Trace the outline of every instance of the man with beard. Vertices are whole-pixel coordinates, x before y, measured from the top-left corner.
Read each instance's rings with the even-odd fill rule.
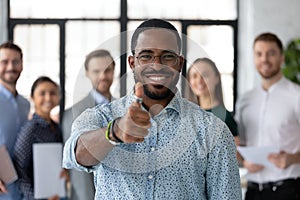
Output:
[[[128,57],[128,62],[134,74],[135,82],[135,90],[126,96],[113,102],[90,109],[81,114],[74,122],[72,134],[65,146],[63,163],[64,167],[94,172],[96,192],[95,199],[212,199],[216,200],[231,199],[241,199],[241,192],[235,146],[232,135],[226,125],[215,116],[200,109],[198,105],[192,103],[182,97],[176,87],[184,60],[180,54],[181,48],[181,40],[175,27],[168,22],[158,19],[151,19],[142,23],[135,31],[132,37],[131,45],[132,55]]]
[[[30,108],[30,104],[25,98],[18,94],[16,88],[16,84],[19,77],[23,69],[22,51],[20,47],[16,45],[11,42],[7,42],[0,45],[0,147],[4,146],[8,151],[10,156],[12,156],[15,142],[18,133],[21,127],[26,120],[28,116]],[[0,200],[18,200],[22,198],[15,182],[11,183],[5,183],[0,177]]]
[[[114,74],[115,63],[109,51],[102,49],[98,49],[89,53],[86,57],[84,64],[86,74],[87,78],[91,81],[93,88],[86,97],[81,100],[73,106],[64,112],[62,124],[64,140],[65,142],[70,136],[72,123],[85,109],[94,107],[95,105],[109,103],[113,99],[110,92],[110,88],[113,82]],[[95,190],[93,182],[93,174],[91,173],[82,172],[75,170],[70,171],[71,184],[72,182],[71,200],[82,200],[80,199],[90,200],[94,199]]]
[[[243,165],[249,172],[247,176],[248,182],[246,196],[246,200],[282,200],[284,199],[295,200],[300,198],[300,101],[300,87],[282,76],[281,66],[284,62],[283,47],[279,38],[275,35],[271,33],[264,33],[257,36],[254,42],[254,60],[257,70],[261,76],[262,80],[262,85],[246,93],[237,103],[237,108],[236,119],[238,123],[241,145],[252,146],[274,146],[281,150],[277,153],[272,153],[268,155],[268,161],[275,167],[267,167],[244,160],[241,161]]]

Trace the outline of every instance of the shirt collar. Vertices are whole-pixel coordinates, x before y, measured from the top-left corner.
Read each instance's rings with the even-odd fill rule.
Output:
[[[14,97],[12,93],[6,88],[2,85],[0,83],[0,91],[6,98],[11,99]]]
[[[97,104],[105,104],[110,102],[110,100],[108,99],[100,93],[98,92],[94,89],[91,91],[91,96],[92,96],[96,103]]]
[[[32,119],[33,120],[37,122],[43,126],[43,127],[47,127],[51,124],[48,122],[43,118],[38,115],[39,114],[34,113]]]
[[[283,76],[269,88],[268,91],[263,90],[265,91],[265,92],[270,93],[274,91],[275,89],[276,91],[276,88],[280,87],[286,83],[287,79]],[[262,90],[264,89],[262,88],[261,86]]]

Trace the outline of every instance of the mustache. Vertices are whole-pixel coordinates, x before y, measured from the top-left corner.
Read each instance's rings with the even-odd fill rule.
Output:
[[[154,69],[146,70],[141,74],[150,74],[165,75],[172,75],[175,73],[171,70],[169,69],[165,69],[166,68],[157,70]]]
[[[8,70],[10,71],[6,71],[6,73],[18,73],[18,70]]]

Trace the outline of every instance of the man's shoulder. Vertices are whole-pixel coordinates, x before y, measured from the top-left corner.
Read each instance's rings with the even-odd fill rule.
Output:
[[[26,104],[24,105],[30,106],[30,102],[23,96],[22,95],[18,95],[19,100],[21,104]]]
[[[246,101],[253,100],[251,99],[261,96],[259,95],[260,93],[260,88],[258,87],[254,87],[256,88],[253,88],[247,91],[241,95],[238,99],[238,103]]]
[[[200,107],[199,105],[192,102],[185,98],[182,98],[182,100],[180,104],[181,108],[180,111],[182,115],[187,116],[196,120],[196,121],[200,119],[203,120],[206,118],[206,119],[210,119],[206,117],[211,115],[211,113],[207,112]]]
[[[296,92],[296,94],[300,95],[300,85],[296,83],[295,83],[290,80],[286,78],[284,78],[285,82],[285,83],[287,87],[284,87],[285,91],[286,89],[291,90],[287,92]]]
[[[65,110],[65,113],[80,113],[84,111],[85,109],[93,107],[96,105],[95,100],[89,95],[88,95],[82,99],[69,108]]]
[[[199,105],[185,98],[182,98],[181,102],[181,106],[182,106],[186,109],[188,110],[184,110],[182,111],[192,110],[196,110],[194,111],[198,112],[196,111],[201,112],[205,111],[202,109],[201,108]]]

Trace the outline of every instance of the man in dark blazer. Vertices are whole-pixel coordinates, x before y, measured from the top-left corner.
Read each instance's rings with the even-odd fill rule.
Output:
[[[109,103],[113,99],[110,90],[111,85],[113,81],[115,64],[113,58],[110,53],[106,50],[102,49],[97,50],[93,51],[87,55],[84,65],[86,73],[87,78],[89,78],[92,84],[93,88],[86,97],[81,100],[70,108],[65,111],[63,117],[62,125],[64,141],[66,141],[69,137],[71,132],[71,128],[72,124],[76,117],[82,113],[85,109],[93,107],[99,104]],[[93,200],[94,198],[95,190],[93,180],[93,174],[89,174],[87,173],[74,170],[70,170],[71,181],[72,187],[71,196],[71,200]]]

